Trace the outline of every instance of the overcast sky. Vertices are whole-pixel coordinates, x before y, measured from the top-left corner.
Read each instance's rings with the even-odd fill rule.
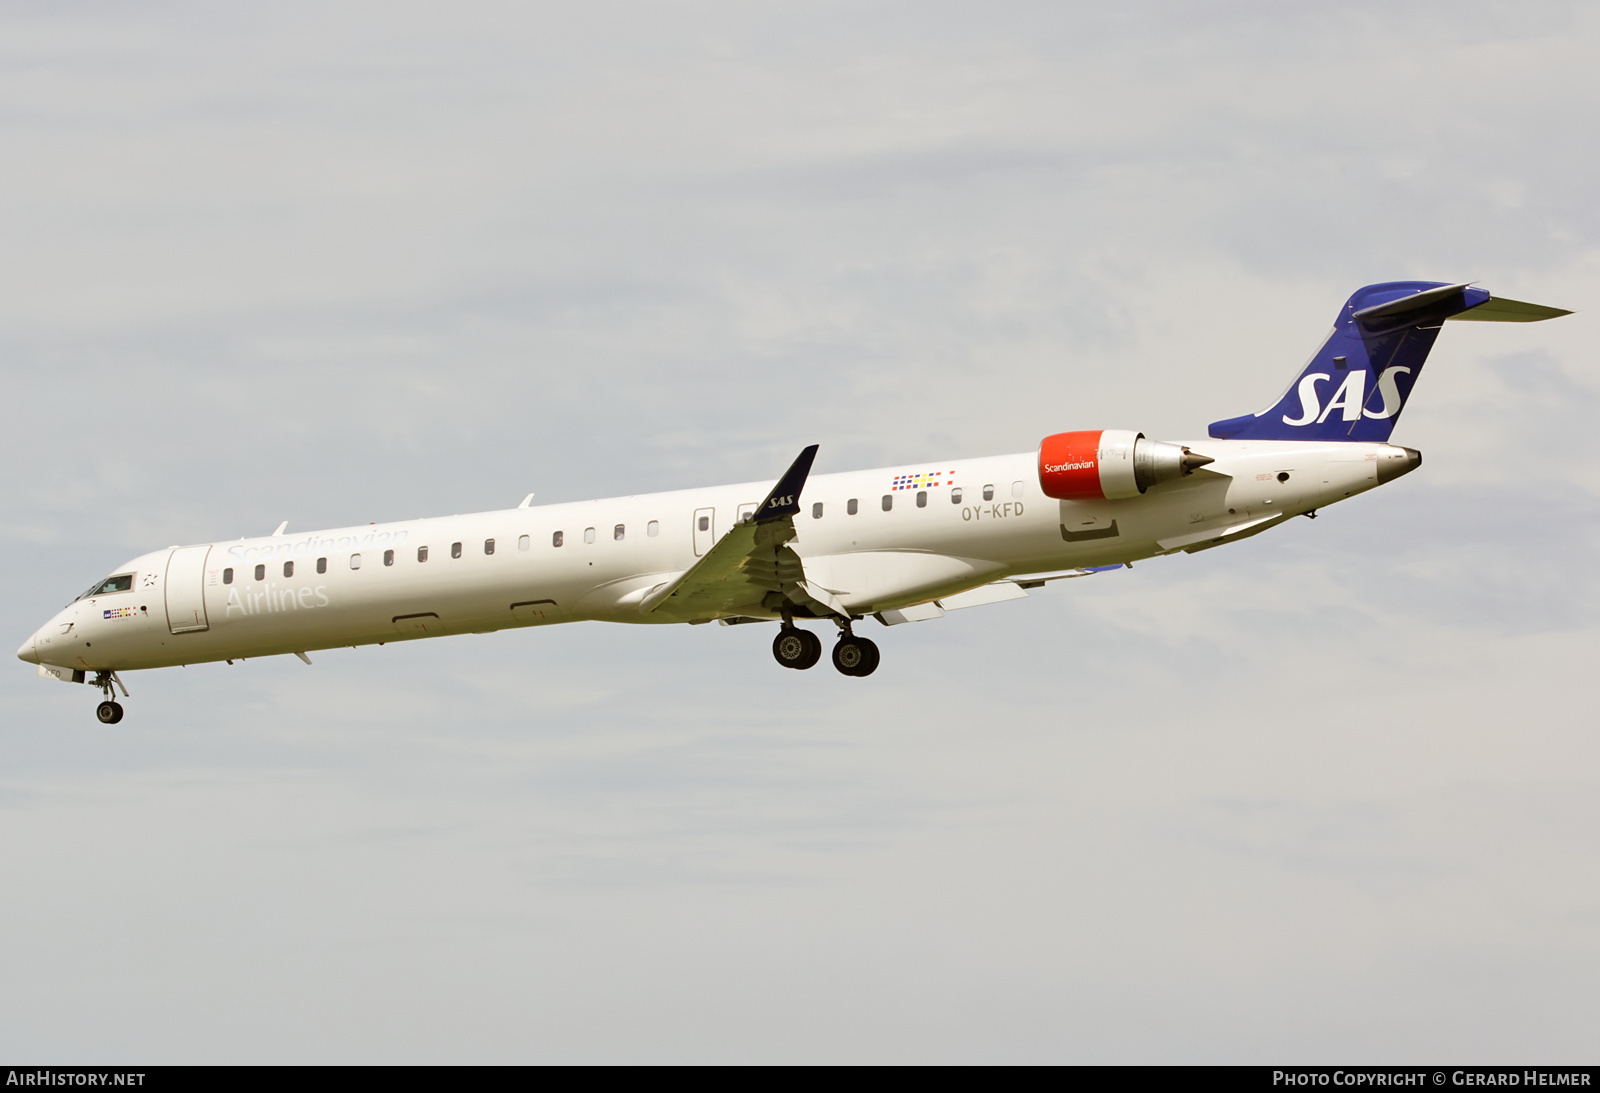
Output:
[[[1579,313],[1541,326],[1450,324],[1393,439],[1426,453],[1418,474],[1260,537],[876,634],[884,663],[869,681],[776,667],[768,628],[569,626],[131,675],[127,720],[98,726],[93,692],[39,679],[19,661],[0,677],[0,1057],[57,1062],[585,1061],[1592,1062],[1600,1045],[1600,826],[1595,317],[1600,314],[1600,10],[1585,4],[938,4],[8,4],[0,12],[0,350],[5,650],[126,558],[170,544],[409,517],[776,477],[805,443],[821,443],[818,472],[1023,450],[1061,429],[1120,427],[1180,440],[1274,398],[1360,284],[1400,278],[1463,281]]]

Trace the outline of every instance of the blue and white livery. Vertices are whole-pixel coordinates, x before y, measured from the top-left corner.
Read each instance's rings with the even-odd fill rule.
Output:
[[[886,626],[933,619],[955,610],[1019,598],[1051,581],[1081,577],[1159,555],[1204,550],[1245,538],[1402,476],[1420,465],[1420,452],[1388,443],[1445,320],[1537,321],[1566,311],[1497,298],[1472,285],[1407,281],[1369,285],[1350,296],[1323,345],[1273,406],[1258,413],[1214,422],[1206,440],[1161,443],[1130,430],[1094,429],[1053,434],[1028,453],[813,475],[817,446],[807,447],[778,480],[545,506],[523,505],[486,513],[288,534],[286,521],[266,536],[171,547],[134,558],[101,579],[26,639],[17,653],[43,676],[98,687],[102,723],[121,721],[122,672],[292,653],[307,661],[313,650],[587,620],[642,624],[776,622],[773,655],[785,668],[808,669],[821,659],[824,643],[807,621],[835,629],[832,663],[844,676],[868,677],[880,663],[877,644],[854,630],[869,617]]]

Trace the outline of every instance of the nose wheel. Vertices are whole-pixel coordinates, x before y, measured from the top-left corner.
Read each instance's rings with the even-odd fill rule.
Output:
[[[97,672],[93,683],[101,689],[104,699],[96,708],[96,717],[101,724],[117,724],[123,719],[125,710],[116,700],[116,690],[120,686],[124,698],[128,696],[127,690],[114,671]]]

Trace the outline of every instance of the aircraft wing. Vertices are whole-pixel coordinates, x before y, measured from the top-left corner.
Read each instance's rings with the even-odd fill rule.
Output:
[[[830,593],[806,581],[799,556],[787,545],[796,535],[793,518],[800,510],[799,499],[819,446],[806,447],[756,510],[733,526],[696,564],[677,579],[651,591],[641,602],[641,611],[686,622],[757,613],[778,613],[785,602],[808,606],[822,614],[849,615]]]

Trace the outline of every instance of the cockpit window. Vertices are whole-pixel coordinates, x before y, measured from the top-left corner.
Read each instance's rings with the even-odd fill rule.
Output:
[[[78,598],[80,599],[100,595],[131,590],[134,578],[134,574],[124,574],[110,577],[92,586]]]

